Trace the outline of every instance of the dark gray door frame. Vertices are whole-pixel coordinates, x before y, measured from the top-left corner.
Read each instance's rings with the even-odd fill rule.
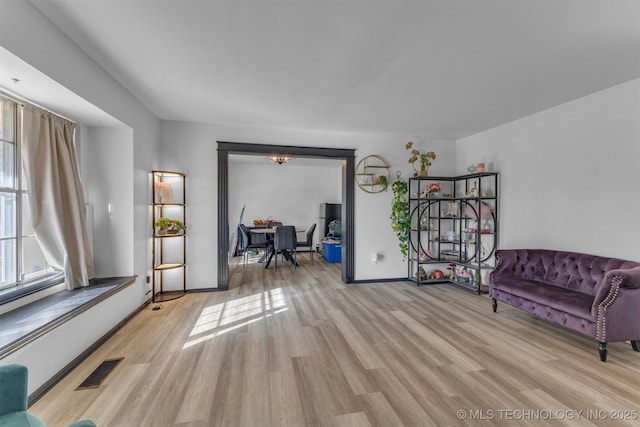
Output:
[[[342,245],[342,282],[351,284],[354,280],[354,271],[355,259],[354,255],[355,217],[355,189],[354,185],[355,157],[355,149],[348,149],[271,145],[217,141],[218,147],[218,228],[217,290],[228,290],[228,282],[229,268],[228,264],[229,240],[228,186],[229,154],[262,155],[271,155],[281,153],[296,157],[342,160],[342,224],[343,228]]]

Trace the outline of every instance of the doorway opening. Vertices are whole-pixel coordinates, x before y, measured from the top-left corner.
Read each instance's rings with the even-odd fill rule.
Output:
[[[342,176],[342,222],[343,226],[342,241],[342,258],[341,263],[342,279],[343,283],[351,283],[354,279],[354,205],[354,172],[355,150],[349,149],[254,144],[218,141],[218,254],[217,265],[218,269],[217,290],[228,290],[229,266],[228,262],[230,234],[229,225],[229,154],[262,155],[267,156],[276,153],[283,153],[298,158],[335,159],[341,160]]]

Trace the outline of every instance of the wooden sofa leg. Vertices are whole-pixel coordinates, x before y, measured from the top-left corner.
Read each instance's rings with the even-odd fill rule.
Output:
[[[633,350],[637,352],[640,352],[640,340],[632,340],[631,343]]]
[[[606,342],[600,342],[599,345],[599,352],[600,358],[602,362],[606,362],[607,355]]]
[[[497,312],[497,300],[494,298],[492,298],[492,308],[494,313]]]

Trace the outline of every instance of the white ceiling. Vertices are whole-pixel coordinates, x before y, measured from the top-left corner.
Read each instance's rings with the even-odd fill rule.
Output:
[[[640,1],[584,0],[365,1],[319,1],[93,0],[31,0],[51,21],[161,119],[258,126],[354,132],[377,132],[458,139],[640,76]]]

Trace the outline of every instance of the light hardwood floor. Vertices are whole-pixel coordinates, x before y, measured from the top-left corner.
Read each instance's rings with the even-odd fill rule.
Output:
[[[176,426],[340,426],[571,425],[640,425],[640,355],[627,343],[610,343],[607,363],[600,362],[596,342],[501,304],[497,314],[492,313],[490,299],[447,285],[417,287],[407,282],[344,285],[340,282],[338,266],[319,260],[312,267],[306,254],[298,256],[302,265],[295,271],[287,265],[264,270],[260,264],[231,268],[230,291],[192,294],[164,304],[161,310],[145,309],[31,408],[52,427],[63,425],[88,416],[101,427]],[[104,359],[125,357],[99,389],[74,390]],[[617,417],[636,418],[624,422]]]

